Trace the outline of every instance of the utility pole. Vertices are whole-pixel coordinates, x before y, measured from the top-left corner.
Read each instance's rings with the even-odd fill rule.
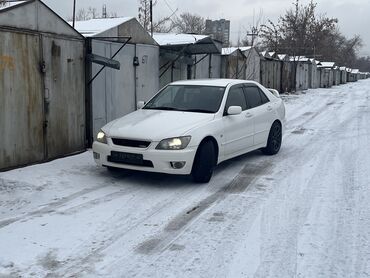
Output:
[[[73,28],[75,27],[75,23],[76,9],[76,0],[73,0],[73,26],[72,24]]]
[[[254,25],[251,29],[251,33],[247,33],[247,36],[251,36],[251,46],[254,46],[255,38],[258,37],[258,31],[256,27]]]
[[[154,1],[150,0],[150,14],[151,30],[151,37],[153,37],[153,2]]]
[[[107,18],[107,8],[105,4],[104,3],[102,10],[102,18]]]

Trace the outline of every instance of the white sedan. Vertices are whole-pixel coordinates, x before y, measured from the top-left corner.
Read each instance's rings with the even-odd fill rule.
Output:
[[[105,125],[98,134],[96,140],[93,144],[94,159],[98,165],[105,166],[109,169],[120,168],[171,174],[191,175],[196,182],[208,182],[211,178],[215,166],[223,161],[260,148],[266,154],[272,155],[278,153],[281,147],[283,126],[285,117],[285,109],[282,101],[276,91],[267,89],[258,83],[252,81],[225,79],[211,79],[205,80],[178,81],[167,85],[145,104],[138,102],[138,110]]]

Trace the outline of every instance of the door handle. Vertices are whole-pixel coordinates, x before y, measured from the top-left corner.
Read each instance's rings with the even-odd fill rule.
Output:
[[[252,114],[248,112],[245,114],[246,119],[247,118],[249,118],[253,117],[253,114]]]
[[[270,111],[274,110],[273,109],[271,106],[267,106],[267,110]]]

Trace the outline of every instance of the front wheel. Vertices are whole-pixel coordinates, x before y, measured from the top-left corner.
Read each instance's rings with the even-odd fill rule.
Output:
[[[194,181],[198,183],[208,183],[211,179],[216,162],[215,145],[210,141],[206,141],[200,145],[195,157],[192,170],[192,176]]]
[[[274,122],[270,130],[267,143],[267,146],[264,148],[262,150],[263,153],[269,155],[274,155],[278,153],[281,147],[282,137],[282,127],[280,123],[278,122]]]

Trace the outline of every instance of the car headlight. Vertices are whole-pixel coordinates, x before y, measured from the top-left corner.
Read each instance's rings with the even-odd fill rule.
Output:
[[[178,137],[165,139],[161,141],[160,142],[157,146],[156,149],[163,150],[180,150],[185,149],[188,145],[191,139],[191,136],[184,136],[182,137]]]
[[[107,144],[107,140],[106,135],[103,131],[100,131],[97,135],[97,141],[101,143]]]

